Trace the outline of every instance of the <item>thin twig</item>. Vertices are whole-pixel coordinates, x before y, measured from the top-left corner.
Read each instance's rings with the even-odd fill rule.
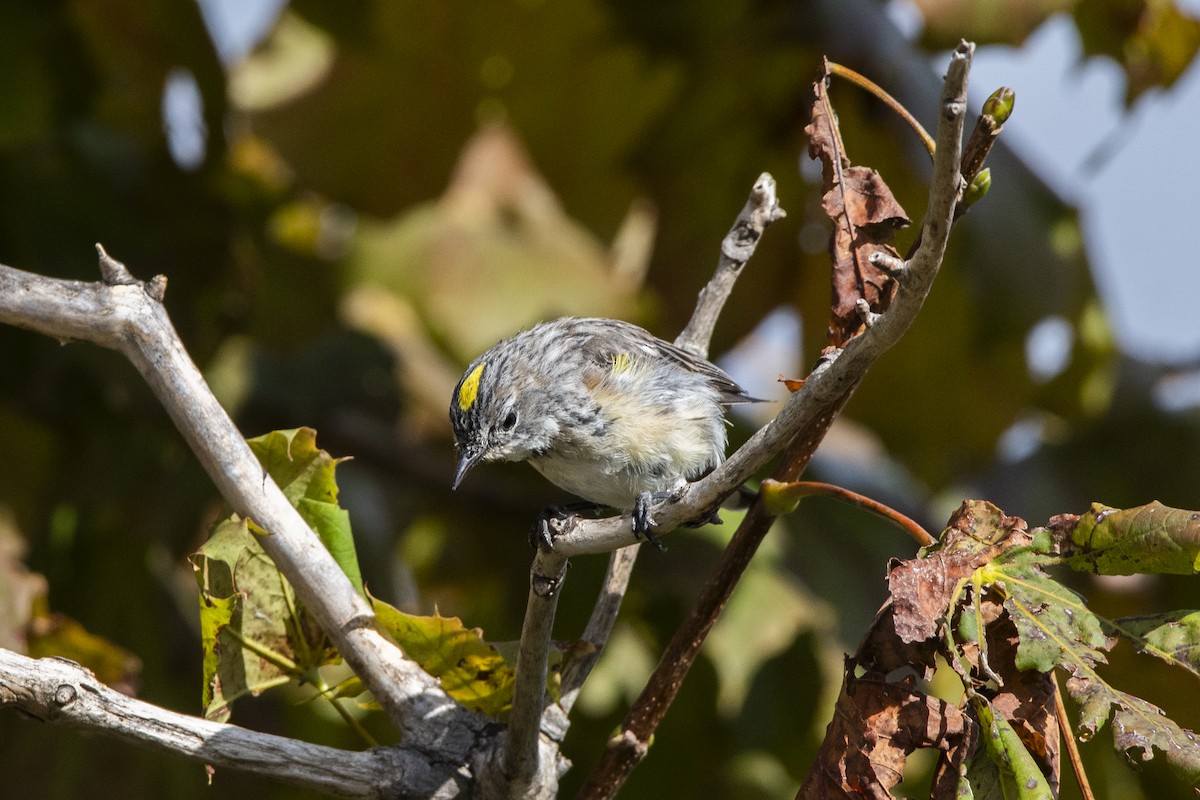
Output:
[[[985,108],[985,113],[981,113],[962,151],[959,169],[963,188],[971,186],[979,175],[982,168],[1002,129],[1007,116],[999,119],[987,113]],[[1002,99],[1007,106],[1005,114],[1011,113],[1012,91],[1003,86],[992,97]],[[917,234],[910,246],[908,254],[910,258],[920,249],[924,232],[923,228]],[[960,198],[955,207],[954,220],[957,220],[969,210],[969,205]]]
[[[980,172],[1005,123],[1011,114],[1015,98],[1013,91],[1007,87],[1001,87],[990,96],[977,120],[964,148],[960,170],[963,175],[965,183],[970,184]]]
[[[1065,744],[1071,764],[1084,800],[1095,800],[1095,796],[1090,786],[1074,734],[1068,718],[1057,673],[1051,672],[1054,683],[1054,697],[1056,713],[1059,728]]]
[[[702,357],[707,357],[709,346],[716,321],[742,269],[753,253],[765,229],[772,223],[787,215],[778,203],[775,179],[768,173],[762,173],[755,183],[746,202],[721,245],[721,255],[714,275],[700,293],[692,317],[675,341],[676,346]]]
[[[959,165],[967,79],[974,46],[963,41],[953,54],[943,90],[942,107],[928,208],[923,226],[924,243],[899,276],[900,287],[893,305],[870,327],[849,343],[837,358],[821,362],[773,423],[769,423],[721,468],[693,487],[692,503],[729,479],[721,473],[724,468],[734,475],[747,464],[770,457],[758,453],[738,459],[743,452],[785,438],[792,443],[773,476],[778,480],[795,481],[826,431],[874,359],[897,342],[916,317],[940,267],[948,238],[955,204],[961,192]],[[612,797],[644,755],[651,736],[668,709],[703,642],[773,519],[758,500],[754,501],[693,608],[676,633],[649,681],[577,797],[591,799]],[[668,505],[663,512],[677,510]]]
[[[678,346],[703,358],[707,358],[716,321],[745,265],[753,254],[766,228],[787,214],[779,205],[775,179],[768,173],[762,173],[756,181],[745,204],[721,244],[719,261],[713,276],[699,294],[693,315],[674,343]],[[597,662],[614,624],[640,547],[635,545],[613,551],[601,593],[581,640],[581,656],[568,661],[564,669],[560,705],[569,714],[579,690]]]
[[[826,61],[826,67],[829,73],[845,79],[869,92],[886,105],[891,111],[899,116],[916,134],[931,157],[935,150],[935,142],[925,129],[905,107],[895,99],[880,86],[856,71],[839,63]]]
[[[872,513],[891,523],[905,532],[920,546],[929,546],[936,543],[936,539],[914,520],[901,512],[867,496],[834,484],[812,481],[800,481],[787,484],[776,484],[780,490],[786,490],[790,497],[799,498],[805,496],[823,496],[838,499]],[[764,481],[764,488],[768,484]]]
[[[629,582],[630,577],[641,546],[636,544],[615,551],[611,554],[609,563],[600,593],[583,634],[566,661],[562,674],[559,704],[567,715],[571,711],[580,691],[598,660],[610,636]]]

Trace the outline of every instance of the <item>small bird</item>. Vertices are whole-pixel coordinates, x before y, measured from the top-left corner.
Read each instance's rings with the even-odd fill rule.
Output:
[[[644,534],[658,549],[664,549],[652,532],[651,505],[713,469],[725,458],[726,434],[725,407],[756,400],[717,366],[624,321],[595,318],[562,318],[537,325],[495,345],[472,362],[455,388],[450,402],[450,418],[460,456],[452,487],[456,489],[470,469],[481,461],[527,461],[553,484],[593,504],[632,512],[633,534]],[[531,543],[554,546],[545,516],[531,534]]]

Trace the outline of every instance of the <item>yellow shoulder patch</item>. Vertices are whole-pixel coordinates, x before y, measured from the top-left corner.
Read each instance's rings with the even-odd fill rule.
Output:
[[[459,389],[457,401],[461,411],[468,411],[477,399],[479,386],[481,378],[486,362],[482,362],[464,378]]]
[[[615,376],[629,372],[633,367],[634,362],[628,353],[615,353],[610,358],[611,371]]]

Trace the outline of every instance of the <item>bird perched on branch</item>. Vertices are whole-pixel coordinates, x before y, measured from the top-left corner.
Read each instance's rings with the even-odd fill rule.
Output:
[[[457,488],[469,470],[480,461],[527,461],[554,484],[592,504],[632,512],[632,530],[663,550],[652,530],[651,506],[712,469],[723,460],[727,438],[724,411],[730,405],[756,401],[720,368],[629,323],[610,319],[564,318],[537,325],[495,345],[472,362],[455,388],[450,402],[450,418],[460,456],[452,487]],[[554,546],[545,515],[531,535],[531,543]]]

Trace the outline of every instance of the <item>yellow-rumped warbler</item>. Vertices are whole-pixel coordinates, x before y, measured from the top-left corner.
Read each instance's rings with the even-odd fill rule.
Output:
[[[449,412],[460,457],[452,486],[456,489],[468,471],[479,461],[527,461],[555,485],[594,504],[633,512],[633,531],[662,548],[651,532],[650,504],[702,476],[723,460],[726,443],[725,406],[754,401],[735,381],[715,365],[658,338],[632,324],[612,319],[564,318],[537,325],[495,345],[471,363],[453,391]],[[530,537],[552,546],[545,521]]]

